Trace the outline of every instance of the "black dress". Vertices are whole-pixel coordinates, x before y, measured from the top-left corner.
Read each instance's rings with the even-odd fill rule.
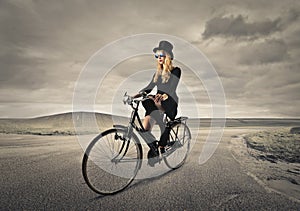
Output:
[[[146,92],[147,94],[151,92],[156,85],[157,87],[157,94],[167,94],[168,98],[165,100],[161,102],[162,106],[165,111],[166,115],[171,119],[174,120],[177,114],[178,101],[178,97],[176,93],[176,89],[178,85],[179,80],[181,76],[181,70],[179,67],[175,67],[171,72],[171,74],[169,79],[166,83],[162,83],[162,81],[161,77],[159,77],[156,83],[153,81],[155,74],[154,74],[150,83],[143,89],[139,92]],[[146,111],[146,112],[145,116],[150,115],[155,111],[159,110],[158,109],[155,105],[154,101],[150,99],[146,99],[148,100],[143,101],[143,105]]]

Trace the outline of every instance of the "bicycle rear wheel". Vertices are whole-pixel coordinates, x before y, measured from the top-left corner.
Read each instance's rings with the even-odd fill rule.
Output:
[[[141,166],[142,156],[142,150],[138,139],[134,134],[130,140],[125,139],[126,134],[126,130],[114,128],[106,131],[94,138],[87,148],[83,158],[82,169],[83,177],[90,188],[97,193],[107,195],[119,192],[126,188],[134,179]]]
[[[165,149],[167,151],[163,154],[163,158],[167,166],[172,169],[176,169],[183,165],[187,157],[190,147],[191,138],[191,134],[189,129],[185,123],[179,122],[172,125],[170,133],[168,143]]]

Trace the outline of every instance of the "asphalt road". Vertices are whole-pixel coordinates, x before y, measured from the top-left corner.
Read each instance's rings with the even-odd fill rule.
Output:
[[[231,128],[233,129],[226,129],[220,144],[212,157],[204,165],[199,165],[198,160],[206,135],[204,130],[194,146],[185,165],[178,169],[154,178],[138,180],[122,192],[112,196],[101,196],[91,191],[85,183],[81,174],[81,163],[83,151],[74,136],[43,136],[21,135],[0,135],[0,152],[1,180],[0,189],[1,193],[0,210],[105,210],[109,209],[114,210],[215,210],[300,210],[300,203],[295,202],[280,194],[267,190],[251,177],[247,173],[232,156],[230,150],[230,140],[232,136],[249,132],[254,129]]]

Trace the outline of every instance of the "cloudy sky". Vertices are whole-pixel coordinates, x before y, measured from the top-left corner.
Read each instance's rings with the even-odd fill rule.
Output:
[[[137,1],[96,1],[70,0],[66,1],[2,0],[0,4],[0,117],[32,117],[56,113],[72,111],[72,101],[76,82],[90,57],[96,52],[108,44],[123,37],[144,33],[158,33],[172,35],[187,41],[204,53],[216,70],[223,86],[226,98],[227,117],[300,117],[300,69],[300,2],[296,0],[274,0],[270,1],[252,0],[209,0]],[[99,87],[104,90],[113,86],[115,80],[124,81],[128,75],[122,75],[118,69],[126,70],[125,67],[142,66],[139,57],[118,65],[106,79],[113,83],[104,83]],[[200,116],[208,116],[209,98],[201,88],[192,93],[197,96],[200,110]],[[187,87],[194,82],[187,69],[182,81]],[[103,101],[95,100],[99,104],[110,101],[110,96],[103,91],[97,95]],[[143,70],[149,69],[154,57],[145,56],[146,64]],[[145,79],[136,85],[139,89],[149,81]],[[185,92],[181,91],[181,99],[185,98]],[[188,100],[183,103],[187,106]]]

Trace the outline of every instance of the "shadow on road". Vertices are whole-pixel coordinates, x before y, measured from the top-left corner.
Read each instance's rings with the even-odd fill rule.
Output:
[[[174,172],[178,170],[179,169],[171,170],[170,168],[170,170],[160,175],[145,179],[135,179],[131,185],[124,190],[120,192],[109,195],[100,195],[93,198],[89,200],[91,202],[96,201],[100,199],[101,199],[115,195],[117,195],[121,193],[129,190],[133,188],[141,185],[150,183],[151,182],[156,181],[168,175],[172,172]]]

